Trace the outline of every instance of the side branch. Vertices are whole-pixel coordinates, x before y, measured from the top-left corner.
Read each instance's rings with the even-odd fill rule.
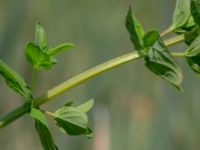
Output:
[[[51,100],[56,96],[62,94],[62,93],[67,91],[89,79],[94,77],[102,73],[112,69],[126,63],[140,58],[141,56],[135,51],[113,59],[109,61],[99,65],[80,74],[62,83],[51,89],[45,93],[34,100],[34,106],[39,106]],[[20,106],[14,110],[0,117],[0,128],[2,128],[6,126],[8,124],[12,122],[23,115],[27,112],[26,108],[23,104],[22,106]],[[181,42],[185,39],[184,38],[183,36],[177,36],[165,41],[166,46],[170,46]],[[175,58],[177,55],[178,57],[183,56],[182,54],[180,55],[176,53],[175,55],[174,53]]]
[[[44,103],[51,100],[56,96],[62,94],[62,93],[67,91],[76,86],[77,86],[85,81],[98,75],[104,72],[112,69],[116,67],[126,63],[130,61],[135,60],[141,57],[137,52],[132,52],[116,58],[115,58],[107,62],[90,69],[68,80],[62,83],[51,89],[45,93],[34,100],[34,106],[39,106]],[[0,128],[2,128],[6,126],[8,124],[12,122],[27,112],[27,111],[24,106],[21,106],[19,107],[5,115],[0,117]]]

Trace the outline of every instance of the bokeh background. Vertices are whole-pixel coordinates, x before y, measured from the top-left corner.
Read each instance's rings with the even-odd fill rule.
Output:
[[[173,87],[155,75],[145,68],[143,60],[128,63],[118,68],[105,73],[83,84],[56,98],[52,101],[42,106],[43,108],[53,111],[69,101],[74,100],[75,104],[79,104],[91,98],[95,98],[95,105],[92,111],[89,113],[91,126],[94,131],[94,137],[90,140],[83,136],[73,137],[64,135],[53,123],[52,119],[49,120],[54,137],[56,143],[61,150],[200,150],[200,102],[199,98],[200,80],[188,67],[184,60],[178,59],[179,62],[183,69],[184,76],[184,80],[182,85],[185,91],[184,93],[179,92]],[[135,14],[139,19],[146,30],[157,29],[161,31],[166,28],[171,24],[171,18],[176,0],[67,0],[0,0],[0,58],[2,59],[19,73],[30,83],[32,70],[29,64],[25,61],[24,48],[27,42],[34,40],[35,24],[39,21],[45,27],[49,44],[53,46],[65,42],[71,42],[76,44],[76,48],[58,56],[59,62],[52,70],[39,72],[37,87],[34,93],[37,96],[65,80],[94,66],[110,59],[124,54],[134,50],[124,24],[127,10],[130,4]],[[21,118],[10,125],[0,130],[0,150],[42,150],[40,142],[34,128],[34,121],[27,115]],[[1,115],[15,108],[23,103],[23,98],[8,88],[1,77],[0,84],[0,113]],[[184,50],[185,46],[182,45],[171,48],[172,51],[179,51]]]

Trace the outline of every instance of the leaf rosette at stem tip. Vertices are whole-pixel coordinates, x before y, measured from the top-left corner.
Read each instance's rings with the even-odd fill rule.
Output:
[[[38,46],[33,43],[28,43],[27,47],[26,48],[25,54],[28,61],[34,68],[38,70],[47,69],[51,69],[53,65],[55,65],[57,62],[55,58],[51,56],[50,56],[45,52],[41,50],[39,46]]]
[[[181,69],[178,65],[168,49],[165,45],[160,36],[157,36],[157,40],[155,42],[155,37],[154,39],[155,43],[150,47],[149,48],[146,56],[145,57],[145,64],[150,70],[151,71],[162,78],[166,80],[176,87],[177,88],[182,91],[182,89],[180,86],[181,83],[183,78]],[[154,32],[156,32],[155,30]],[[154,35],[153,33],[152,35]]]
[[[63,51],[65,51],[71,48],[74,48],[74,44],[70,43],[65,43],[52,48],[48,45],[46,38],[46,33],[44,29],[39,22],[36,26],[35,38],[35,42],[29,42],[26,47],[25,51],[25,55],[29,64],[33,66],[35,69],[40,70],[46,69],[47,70],[52,68],[57,62],[55,55]]]

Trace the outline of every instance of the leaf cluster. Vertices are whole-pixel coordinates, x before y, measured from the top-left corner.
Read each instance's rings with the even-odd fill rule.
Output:
[[[26,81],[15,71],[0,59],[0,74],[4,79],[8,86],[25,98],[25,112],[29,113],[31,117],[35,119],[35,127],[41,141],[42,146],[46,150],[58,150],[58,148],[54,142],[52,134],[49,127],[46,115],[53,117],[55,123],[63,133],[70,135],[86,135],[89,139],[93,135],[91,130],[88,125],[88,119],[87,112],[93,107],[94,101],[90,100],[79,106],[73,106],[73,102],[69,102],[54,112],[48,112],[47,110],[43,110],[38,106],[34,106],[33,99],[33,93]],[[163,39],[165,35],[158,32],[157,30],[145,31],[138,19],[134,15],[130,6],[127,14],[125,24],[130,36],[130,39],[139,56],[144,59],[145,65],[150,71],[167,81],[178,89],[182,91],[181,84],[183,77],[181,68],[175,59],[173,54],[165,43]],[[184,36],[184,41],[187,45],[187,49],[181,53],[189,66],[196,74],[200,75],[200,0],[177,0],[177,1],[171,25],[168,30],[171,33],[175,33],[176,36]],[[48,44],[45,30],[39,22],[36,26],[35,41],[27,43],[25,50],[25,55],[28,62],[33,68],[35,70],[47,70],[52,68],[57,62],[56,55],[62,52],[74,47],[74,44],[70,43],[66,43],[53,47]],[[91,72],[90,77],[97,73]],[[106,70],[100,69],[102,72]],[[85,80],[84,76],[82,80]]]
[[[46,116],[46,114],[49,115],[54,118],[56,124],[60,129],[60,130],[66,134],[71,135],[85,135],[89,138],[91,138],[93,134],[92,135],[92,131],[88,126],[88,118],[86,113],[93,107],[94,101],[90,100],[79,106],[72,106],[72,104],[68,105],[66,105],[63,107],[57,110],[53,113],[46,111],[42,110],[39,108],[32,108],[30,114],[34,119],[35,117],[35,127],[39,135],[41,143],[42,143],[44,149],[47,150],[58,150],[58,148],[55,144],[52,137]]]
[[[161,36],[158,31],[150,31],[146,33],[145,32],[142,26],[132,12],[131,6],[127,12],[126,21],[126,27],[130,35],[130,38],[135,48],[142,57],[144,57],[145,64],[148,69],[157,75],[166,80],[177,88],[182,91],[181,84],[183,78],[182,71],[169,49],[165,44]],[[172,21],[172,24],[168,30],[175,33],[179,35],[184,35],[184,40],[188,47],[183,53],[183,54],[186,59],[188,64],[193,71],[198,74],[200,73],[200,47],[199,45],[200,41],[200,37],[199,33],[200,29],[200,0],[177,0],[177,1]]]
[[[81,105],[77,106],[72,106],[72,102],[67,104],[53,113],[46,111],[34,106],[33,101],[33,93],[29,86],[22,77],[5,63],[0,59],[0,73],[4,79],[8,86],[21,95],[25,98],[25,110],[29,113],[31,117],[35,119],[35,127],[40,139],[42,145],[45,150],[58,150],[58,148],[55,144],[50,130],[46,116],[47,114],[54,118],[56,125],[64,132],[69,135],[85,135],[89,138],[93,137],[92,136],[92,130],[88,126],[88,118],[87,113],[92,107],[94,102],[91,100]],[[55,56],[59,53],[67,50],[74,47],[74,44],[70,43],[65,43],[52,48],[48,44],[46,38],[46,32],[39,22],[36,26],[35,42],[29,42],[25,49],[25,55],[29,64],[33,67],[34,70],[47,70],[52,68],[57,62]]]
[[[55,55],[61,52],[69,49],[74,47],[74,44],[70,43],[65,43],[52,48],[48,45],[46,38],[46,33],[44,29],[39,22],[36,26],[36,33],[35,42],[29,42],[26,47],[25,53],[27,60],[34,68],[38,70],[47,69],[51,69],[53,65],[55,65],[57,62]]]

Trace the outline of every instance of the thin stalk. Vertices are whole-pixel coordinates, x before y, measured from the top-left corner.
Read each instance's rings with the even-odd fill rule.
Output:
[[[0,117],[0,128],[3,128],[4,127],[18,118],[25,114],[27,111],[25,108],[28,108],[23,105],[21,106],[20,106],[16,109]]]
[[[161,37],[163,37],[173,32],[173,29],[170,27],[168,28],[162,32],[161,32],[160,36],[161,34]]]
[[[62,83],[51,89],[46,93],[35,99],[34,104],[36,106],[38,106],[50,100],[56,96],[78,85],[87,80],[105,72],[121,65],[130,61],[131,61],[135,60],[141,57],[137,52],[132,52],[116,58],[115,58],[107,62],[90,69],[68,80]]]
[[[98,75],[102,73],[117,67],[128,62],[136,60],[143,56],[140,56],[137,52],[132,52],[119,57],[113,59],[109,61],[99,65],[80,74],[62,83],[51,89],[34,100],[34,106],[38,107],[39,106],[51,100],[56,96],[57,96],[79,85],[85,81]],[[26,113],[27,111],[25,106],[19,106],[19,107],[12,111],[0,117],[0,128],[2,128],[6,126],[8,124],[12,122]],[[170,46],[174,44],[178,43],[184,40],[182,36],[176,36],[176,37],[166,41],[166,43],[165,41],[166,46]],[[177,55],[178,54],[174,55],[177,56]]]
[[[172,55],[175,57],[185,57],[187,55],[183,52],[172,52]]]
[[[52,98],[62,93],[67,91],[76,86],[77,86],[87,80],[100,74],[104,72],[112,69],[116,67],[126,63],[140,58],[141,56],[136,52],[132,52],[116,58],[115,58],[107,62],[90,69],[68,80],[56,86],[40,96],[38,98],[34,99],[34,106],[37,107],[46,102],[52,100]],[[6,127],[5,126],[18,118],[27,112],[26,107],[22,106],[21,106],[10,112],[0,117],[0,128]]]
[[[178,35],[180,36],[176,36],[171,38],[167,40],[165,40],[165,45],[170,46],[183,42],[185,39],[184,35]]]
[[[34,91],[37,79],[37,70],[35,69],[33,69],[32,77],[31,84],[31,90]]]
[[[51,112],[47,111],[44,111],[45,114],[51,117],[55,117],[55,114]]]

